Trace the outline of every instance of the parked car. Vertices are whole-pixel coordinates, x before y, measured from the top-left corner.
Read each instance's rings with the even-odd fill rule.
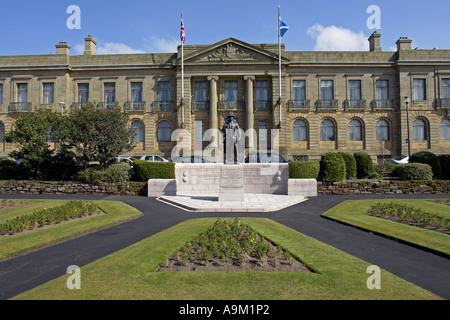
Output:
[[[181,163],[213,163],[213,162],[206,159],[202,157],[198,156],[191,156],[191,157],[187,159],[183,158],[177,158],[179,159],[174,161],[174,162]]]
[[[116,163],[122,163],[120,162],[128,163],[131,169],[133,169],[134,165],[134,161],[137,160],[136,158],[132,157],[115,157],[108,159],[106,163],[106,166],[109,166]]]
[[[394,157],[387,160],[387,161],[392,163],[395,164],[405,164],[409,162],[409,157],[404,155],[399,156],[395,157]]]
[[[161,156],[157,155],[143,155],[145,156],[141,156],[139,160],[143,160],[151,162],[168,162],[170,161]]]
[[[266,153],[252,153],[247,156],[245,163],[270,163],[274,162],[283,163],[287,163],[288,161],[282,156],[278,154]]]

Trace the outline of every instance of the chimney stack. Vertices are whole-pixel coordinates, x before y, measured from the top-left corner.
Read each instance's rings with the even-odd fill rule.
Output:
[[[376,31],[372,33],[368,40],[369,42],[369,50],[377,52],[382,51],[380,41],[381,34]]]
[[[59,43],[55,45],[56,49],[56,54],[59,55],[67,55],[67,57],[70,53],[70,45],[66,42],[59,42]]]
[[[97,43],[93,37],[89,35],[87,36],[89,37],[84,38],[85,42],[85,48],[84,55],[95,55],[96,53],[96,47]]]
[[[397,51],[404,50],[411,50],[411,46],[412,40],[406,37],[400,37],[398,41],[396,42],[397,46]]]

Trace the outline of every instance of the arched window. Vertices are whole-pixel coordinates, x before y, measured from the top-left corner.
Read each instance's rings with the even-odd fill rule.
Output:
[[[376,140],[379,141],[388,141],[389,139],[389,125],[388,121],[384,119],[381,119],[377,121],[376,126]]]
[[[440,125],[440,139],[443,140],[450,140],[450,119],[448,118],[443,118]]]
[[[134,120],[131,124],[131,130],[133,131],[134,135],[133,143],[134,142],[144,142],[144,124],[139,120]]]
[[[360,121],[356,119],[352,119],[349,123],[348,128],[348,139],[351,141],[362,141],[362,125]]]
[[[292,130],[293,140],[294,141],[307,141],[307,125],[305,121],[300,119],[298,119],[294,121]]]
[[[413,122],[413,140],[425,140],[427,139],[426,130],[426,124],[424,120],[419,118]]]
[[[160,142],[170,142],[171,140],[171,126],[169,122],[165,120],[159,122],[157,128],[157,141]]]
[[[320,127],[320,131],[321,141],[335,141],[335,129],[334,122],[329,119],[324,119],[326,120],[323,120]]]

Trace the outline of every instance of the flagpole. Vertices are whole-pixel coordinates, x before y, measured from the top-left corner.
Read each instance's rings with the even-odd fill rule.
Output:
[[[181,126],[183,130],[185,125],[184,122],[184,103],[185,105],[184,98],[184,42],[182,38],[181,41],[181,86],[181,99],[182,117],[182,121]],[[181,13],[181,20],[184,27],[183,14],[183,10]]]
[[[278,6],[278,41],[279,61],[279,97],[278,101],[279,107],[279,122],[278,127],[281,128],[281,102],[282,96],[281,92],[282,88],[281,83],[281,37],[280,24],[281,20],[280,15],[280,6]]]

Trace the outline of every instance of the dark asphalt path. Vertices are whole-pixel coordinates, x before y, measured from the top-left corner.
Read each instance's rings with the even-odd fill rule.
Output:
[[[444,298],[450,301],[450,259],[376,235],[320,217],[321,214],[344,200],[402,198],[449,198],[449,195],[406,195],[322,196],[312,198],[295,206],[271,213],[199,213],[187,212],[146,197],[109,196],[69,196],[0,195],[0,198],[45,199],[89,199],[122,201],[136,208],[145,214],[140,218],[87,235],[20,256],[0,263],[0,300],[8,299],[53,279],[66,274],[67,267],[71,265],[83,266],[109,254],[117,251],[177,224],[192,218],[209,217],[266,217],[377,266]]]

